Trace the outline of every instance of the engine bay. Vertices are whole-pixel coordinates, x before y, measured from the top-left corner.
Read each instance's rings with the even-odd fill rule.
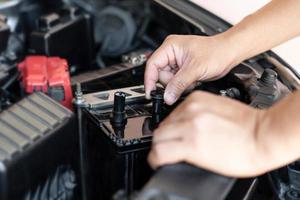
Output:
[[[236,179],[225,177],[182,163],[161,168],[153,172],[146,160],[151,147],[152,133],[159,124],[166,117],[193,91],[205,91],[236,100],[258,109],[267,109],[300,87],[295,73],[284,61],[270,51],[254,57],[238,65],[225,77],[215,81],[199,82],[193,90],[185,92],[174,106],[167,106],[163,100],[163,86],[159,84],[157,90],[151,92],[151,101],[145,98],[144,83],[144,70],[147,60],[169,34],[182,34],[207,36],[217,34],[229,28],[230,25],[207,11],[188,1],[157,0],[153,1],[115,0],[47,0],[43,1],[31,0],[15,1],[0,1],[0,170],[0,200],[21,199],[27,200],[50,199],[64,200],[75,199],[113,199],[117,200],[136,199],[287,199],[295,200],[300,199],[299,166],[297,162],[259,177],[247,179]]]

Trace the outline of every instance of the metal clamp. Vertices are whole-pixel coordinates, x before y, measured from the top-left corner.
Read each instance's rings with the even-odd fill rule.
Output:
[[[140,102],[146,101],[144,85],[139,85],[141,86],[136,86],[124,88],[105,91],[98,92],[82,95],[81,91],[79,89],[76,93],[76,96],[74,100],[74,104],[79,106],[82,107],[93,109],[105,108],[109,108],[113,106],[114,98],[114,94],[117,92],[122,92],[126,94],[126,104],[130,104]]]

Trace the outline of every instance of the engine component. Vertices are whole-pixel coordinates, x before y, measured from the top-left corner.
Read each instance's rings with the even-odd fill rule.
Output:
[[[101,55],[110,56],[118,56],[128,51],[132,43],[134,36],[136,32],[136,25],[134,20],[132,16],[126,11],[120,8],[112,6],[108,6],[102,10],[96,15],[95,24],[95,37],[96,42],[101,44]],[[103,27],[107,27],[104,30]]]
[[[113,106],[114,102],[114,94],[117,92],[121,91],[126,94],[126,102],[127,104],[131,104],[139,102],[144,102],[145,100],[144,86],[142,84],[141,86],[137,86],[112,90],[99,92],[91,93],[83,95],[83,97],[85,100],[85,107],[87,107],[93,109],[101,109],[110,108]]]
[[[16,28],[18,21],[17,16],[18,18],[18,9],[19,11],[20,0],[5,0],[0,2],[0,12],[1,14],[6,16],[7,18],[7,23],[11,28],[11,29],[13,32]]]
[[[219,91],[221,95],[230,97],[236,99],[241,100],[244,96],[244,101],[248,102],[250,106],[261,109],[265,109],[270,107],[276,102],[284,97],[290,93],[289,89],[280,81],[278,80],[276,71],[272,69],[268,68],[264,70],[260,73],[255,72],[255,70],[251,69],[246,66],[240,65],[232,72],[235,77],[233,78],[240,84],[235,87]],[[237,72],[243,68],[246,73]]]
[[[59,13],[54,13],[41,17],[38,21],[38,26],[36,30],[31,33],[29,45],[29,52],[34,54],[38,54],[50,56],[58,56],[67,59],[70,65],[71,66],[76,65],[74,66],[86,67],[91,65],[93,61],[94,57],[94,40],[92,24],[90,15],[86,14],[82,14],[76,7],[70,7],[63,10]]]
[[[0,53],[6,49],[7,47],[9,37],[10,33],[10,29],[8,25],[6,23],[6,17],[2,15],[0,15]]]
[[[262,109],[268,108],[280,99],[287,95],[289,92],[286,87],[281,84],[277,79],[277,74],[274,70],[270,69],[265,69],[260,78],[258,79],[254,76],[246,85],[248,91],[249,89],[249,93],[251,97],[251,106]]]
[[[281,200],[299,200],[300,198],[300,161],[295,161],[297,162],[292,163],[287,166],[271,172],[269,174],[269,179],[271,182],[272,188],[276,194],[277,198]]]
[[[147,50],[140,50],[136,52],[132,52],[128,54],[123,55],[122,58],[123,63],[127,63],[131,64],[135,66],[139,66],[145,64],[148,59],[151,56],[152,52],[153,51]]]
[[[1,56],[0,57],[0,83],[1,85],[6,83],[8,82],[6,82],[9,77],[10,73],[11,70],[15,68],[15,65],[7,62],[6,58]]]
[[[68,65],[66,60],[56,57],[49,58],[42,56],[28,56],[23,62],[18,65],[19,70],[21,74],[22,82],[22,86],[26,93],[32,93],[36,91],[40,91],[46,93],[51,97],[59,102],[68,108],[72,109],[72,101],[73,97],[71,88],[70,77],[68,69]]]
[[[126,93],[120,92],[116,92],[114,96],[114,103],[112,116],[111,120],[111,124],[117,136],[122,137],[124,136],[124,130],[127,122],[127,118],[125,110],[125,105]]]
[[[299,200],[300,198],[300,161],[297,161],[287,166],[288,171],[289,183],[289,189],[286,193],[285,195],[287,200]]]
[[[151,123],[152,127],[150,128],[154,129],[157,128],[158,124],[162,121],[162,115],[164,99],[163,100],[164,90],[160,89],[158,89],[151,92],[152,104],[152,119]]]
[[[261,74],[260,82],[265,85],[267,86],[271,86],[271,87],[275,85],[276,84],[277,76],[278,76],[276,72],[274,70],[270,69],[265,69],[262,75]]]
[[[4,56],[0,55],[0,112],[4,109],[11,105],[13,103],[13,99],[10,91],[9,90],[12,85],[16,82],[17,82],[19,74],[16,71],[15,73],[16,64],[12,63],[14,62],[9,62]]]
[[[80,83],[82,84],[107,78],[111,76],[115,75],[119,73],[136,69],[137,67],[141,67],[141,65],[137,66],[133,66],[135,65],[124,63],[126,64],[122,64],[110,66],[109,67],[84,73],[72,77],[72,85],[75,85],[76,83]]]
[[[4,109],[11,105],[11,104],[17,100],[13,97],[15,92],[10,91],[13,85],[17,82],[18,78],[18,73],[16,69],[17,64],[18,54],[23,46],[14,33],[10,31],[10,26],[6,22],[7,20],[5,16],[0,15],[0,113]],[[0,9],[1,12],[1,7]],[[0,5],[1,6],[1,2]]]
[[[75,172],[69,167],[63,166],[59,166],[54,175],[47,178],[47,179],[45,183],[38,186],[35,191],[28,192],[24,200],[36,200],[41,199],[46,200],[59,199],[63,199],[68,200],[75,199],[74,191],[77,186],[78,188],[78,184],[76,178]],[[47,192],[50,191],[52,192]]]
[[[1,166],[0,173],[0,200],[23,199],[29,200],[42,199],[49,200],[63,195],[76,196],[80,199],[80,192],[78,160],[78,141],[76,121],[73,113],[42,93],[36,93],[27,97],[0,114],[0,162]],[[66,187],[57,187],[62,185]],[[72,198],[63,198],[67,200]]]
[[[235,99],[240,100],[241,98],[241,94],[239,90],[240,89],[234,88],[228,88],[230,89],[222,90],[221,89],[220,94],[221,96],[225,96]]]
[[[145,64],[152,52],[153,51],[145,50],[140,50],[138,51],[132,52],[128,54],[122,56],[122,63],[114,65],[108,67],[103,69],[95,70],[88,72],[75,76],[72,77],[72,85],[74,85],[77,83],[83,84],[84,83],[100,80],[123,72],[132,70],[132,71],[143,67],[144,63]]]

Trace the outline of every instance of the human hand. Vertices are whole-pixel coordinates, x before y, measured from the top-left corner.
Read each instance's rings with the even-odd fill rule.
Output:
[[[154,90],[158,81],[166,86],[164,98],[165,102],[170,105],[174,103],[179,97],[183,91],[191,86],[198,80],[205,81],[217,79],[227,74],[235,64],[234,59],[235,53],[232,47],[230,49],[229,41],[218,35],[210,37],[196,36],[170,35],[158,49],[153,54],[147,63],[145,74],[145,83],[146,97],[150,99],[150,92]]]
[[[257,135],[261,119],[266,111],[258,110],[247,106],[237,101],[227,98],[203,92],[194,92],[167,117],[154,132],[153,143],[152,149],[149,155],[148,159],[152,167],[155,168],[162,165],[180,162],[186,162],[224,175],[236,177],[245,177],[254,176],[262,173],[267,170],[263,147],[257,140]]]

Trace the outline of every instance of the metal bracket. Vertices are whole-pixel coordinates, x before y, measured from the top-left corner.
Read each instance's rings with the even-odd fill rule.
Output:
[[[85,107],[92,109],[107,108],[112,107],[114,102],[114,94],[117,92],[124,92],[126,95],[126,104],[130,104],[140,102],[146,101],[144,85],[139,85],[141,86],[136,86],[118,89],[111,90],[86,94],[82,96],[84,100]]]

